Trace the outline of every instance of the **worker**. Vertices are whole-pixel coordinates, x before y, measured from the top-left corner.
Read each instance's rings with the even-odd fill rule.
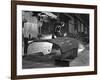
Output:
[[[38,20],[36,16],[32,16],[32,17],[28,19],[26,23],[24,23],[24,54],[27,55],[28,41],[33,39],[37,38],[38,34]]]

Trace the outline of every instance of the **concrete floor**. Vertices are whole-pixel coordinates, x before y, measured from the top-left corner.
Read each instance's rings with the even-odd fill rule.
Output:
[[[85,49],[79,54],[78,53],[78,57],[76,57],[71,63],[70,61],[70,66],[88,66],[89,64],[89,50]]]
[[[55,64],[55,57],[58,55],[60,55],[60,51],[58,50],[52,50],[51,54],[47,55],[44,56],[43,53],[38,53],[34,55],[35,54],[32,54],[22,58],[23,60],[22,61],[22,65],[23,69],[34,68],[44,68],[53,67],[57,67],[59,66]],[[70,62],[70,66],[88,66],[89,64],[89,50],[87,46],[89,45],[85,45],[85,48],[81,51],[79,52],[77,57],[75,59]],[[66,67],[68,67],[67,65]]]

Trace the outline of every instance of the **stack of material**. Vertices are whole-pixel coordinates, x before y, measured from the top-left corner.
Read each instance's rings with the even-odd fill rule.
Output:
[[[58,45],[61,49],[62,52],[65,52],[69,50],[74,48],[78,48],[78,41],[74,39],[67,37],[58,37],[58,38],[50,40],[50,42],[51,42]]]
[[[33,42],[33,43],[29,45],[28,50],[28,54],[35,54],[39,52],[42,52],[44,55],[52,53],[51,52],[53,44],[48,42]]]

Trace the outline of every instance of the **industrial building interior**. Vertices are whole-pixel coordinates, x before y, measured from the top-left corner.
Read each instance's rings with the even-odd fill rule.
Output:
[[[89,14],[70,13],[62,13],[54,12],[36,11],[22,11],[22,67],[23,69],[38,68],[62,67],[66,67],[83,66],[88,66],[89,64]]]

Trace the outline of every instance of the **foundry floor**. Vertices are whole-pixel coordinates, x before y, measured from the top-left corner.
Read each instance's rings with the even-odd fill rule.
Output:
[[[55,54],[54,53],[50,55],[42,56],[41,52],[39,55],[41,56],[35,55],[29,55],[22,58],[22,65],[23,69],[36,68],[44,68],[55,67],[59,67],[61,66],[55,65],[55,60],[54,62],[55,58]],[[88,66],[89,64],[89,49],[86,47],[89,45],[86,45],[84,50],[79,53],[78,54],[78,55],[75,59],[71,61],[69,65],[72,66]],[[58,56],[60,54],[58,50]],[[68,67],[67,65],[66,67]]]

